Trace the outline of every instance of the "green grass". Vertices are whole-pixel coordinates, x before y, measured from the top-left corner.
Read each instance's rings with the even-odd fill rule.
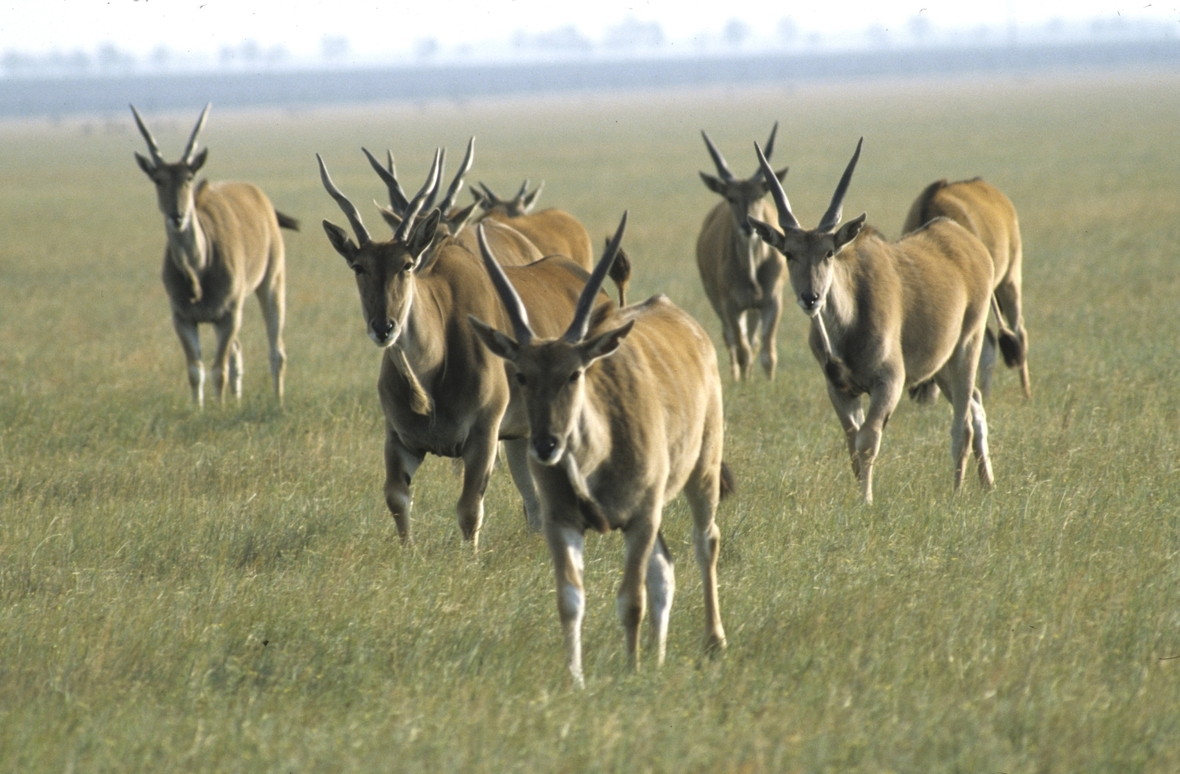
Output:
[[[1129,74],[1112,78],[855,85],[244,113],[213,112],[204,134],[210,177],[254,180],[305,227],[289,237],[288,398],[282,411],[271,400],[262,322],[252,300],[244,324],[245,383],[243,403],[194,412],[158,272],[164,237],[151,188],[131,157],[143,144],[129,117],[0,125],[0,771],[773,771],[1180,771],[1180,542],[1178,297],[1180,80],[1174,75]],[[805,319],[789,303],[781,329],[779,379],[726,386],[727,455],[741,490],[722,507],[721,602],[731,648],[716,662],[700,658],[702,607],[683,501],[668,506],[665,525],[680,572],[666,667],[627,675],[613,601],[623,553],[618,535],[587,538],[586,692],[574,692],[564,671],[549,559],[541,540],[526,533],[519,500],[504,470],[492,477],[480,556],[461,546],[453,513],[459,485],[447,460],[429,459],[415,481],[414,549],[402,548],[381,498],[381,419],[374,389],[379,354],[364,335],[354,283],[319,228],[321,218],[344,222],[315,175],[315,150],[377,229],[368,199],[384,195],[358,148],[393,148],[407,185],[416,187],[436,143],[450,146],[453,166],[469,134],[478,135],[473,180],[510,193],[524,177],[547,182],[541,201],[578,214],[598,241],[630,209],[627,245],[635,264],[634,299],[662,290],[721,335],[694,271],[694,237],[713,199],[695,173],[711,166],[697,131],[706,127],[739,175],[754,171],[753,148],[780,119],[778,162],[792,165],[785,187],[803,223],[817,220],[859,135],[867,144],[844,209],[895,236],[912,200],[931,179],[983,175],[1011,196],[1022,218],[1034,401],[1024,405],[1013,373],[998,373],[988,406],[997,489],[983,494],[973,478],[952,498],[948,409],[901,406],[885,432],[873,507],[862,507],[818,368],[804,348]],[[181,149],[195,115],[148,116],[169,159]]]

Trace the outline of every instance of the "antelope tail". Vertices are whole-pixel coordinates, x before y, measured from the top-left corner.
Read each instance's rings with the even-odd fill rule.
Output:
[[[1026,348],[1024,343],[1007,325],[1002,315],[997,298],[993,293],[991,299],[992,311],[997,320],[999,332],[998,339],[999,346],[1007,368],[1018,368],[1024,364],[1026,357]]]
[[[626,286],[631,277],[631,263],[629,258],[625,251],[620,247],[615,259],[608,274],[617,286],[619,295],[619,307],[626,307]]]
[[[720,499],[723,500],[730,496],[737,495],[736,481],[732,471],[727,464],[723,461],[720,466]]]
[[[279,226],[282,228],[294,231],[299,231],[300,227],[300,223],[298,219],[294,218],[275,209],[275,212]]]

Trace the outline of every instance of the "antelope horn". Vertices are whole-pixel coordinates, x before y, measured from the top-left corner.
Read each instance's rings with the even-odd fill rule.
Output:
[[[434,205],[434,201],[438,193],[440,184],[445,174],[446,147],[441,149],[438,174],[434,179],[434,184],[430,189],[426,199],[421,206],[421,210],[429,212]]]
[[[524,196],[527,194],[527,190],[530,183],[530,179],[525,179],[522,183],[520,188],[514,198],[514,201],[519,202],[523,201]]]
[[[204,125],[212,102],[208,102],[204,108],[190,136],[188,143],[182,156],[182,162],[186,164],[190,163],[196,149],[197,138]]]
[[[463,178],[470,169],[473,163],[474,147],[474,137],[471,137],[468,144],[466,154],[459,168],[453,181],[448,189],[446,196],[440,204],[439,207],[445,217],[454,206],[457,196],[463,185]]]
[[[158,166],[164,163],[160,150],[156,141],[146,126],[134,105],[129,105],[133,113],[134,117],[139,129],[147,144],[153,163]]]
[[[774,144],[779,124],[776,121],[772,128],[772,129],[767,141],[764,152],[768,160],[772,156]]]
[[[776,205],[780,226],[800,229],[801,226],[791,211],[788,199],[780,182],[759,145],[755,141],[755,147],[763,177],[767,182]]]
[[[323,185],[347,217],[352,226],[358,240],[359,246],[363,247],[372,241],[370,236],[362,221],[359,213],[356,208],[340,190],[332,182],[325,164],[320,154],[316,153],[316,157],[319,165]]]
[[[441,149],[436,149],[431,169],[423,186],[409,203],[402,222],[394,236],[400,241],[407,242],[418,215],[428,194],[437,186],[439,175],[441,155]]]
[[[367,149],[362,147],[363,151],[373,168],[388,188],[391,207],[400,214],[408,207],[409,202],[396,177],[396,171],[392,151],[387,151],[388,159],[388,169],[384,168],[381,164]]]
[[[628,214],[625,210],[615,234],[606,247],[602,256],[579,296],[573,320],[563,338],[568,342],[576,344],[584,340],[588,329],[590,314],[597,296],[618,252],[625,229]]]
[[[519,296],[500,266],[493,257],[485,232],[485,226],[481,223],[477,229],[477,235],[483,261],[495,288],[504,304],[513,328],[514,335],[519,345],[527,345],[535,337],[529,324],[527,312]]]
[[[727,182],[734,180],[734,176],[728,167],[727,163],[706,132],[703,129],[701,132],[709,152],[714,162],[720,177]]]
[[[765,146],[764,154],[768,160],[772,157],[778,126],[778,122],[776,121],[771,131]],[[762,175],[761,167],[756,171],[755,176],[759,176]]]
[[[855,152],[841,178],[832,198],[830,206],[818,225],[816,230],[825,231],[834,229],[841,220],[843,201],[848,189],[853,172],[859,158],[863,141],[863,136],[859,141]]]

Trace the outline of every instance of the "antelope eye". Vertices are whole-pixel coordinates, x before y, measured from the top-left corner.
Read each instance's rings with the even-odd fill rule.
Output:
[[[516,380],[521,386],[526,385],[527,381],[525,376],[522,373],[518,372],[514,375]]]
[[[825,258],[829,259],[833,257],[834,255],[834,251],[830,250],[826,254]]]
[[[351,264],[350,267],[358,277],[359,276],[367,273],[364,267],[358,264]]]
[[[792,262],[795,260],[793,254],[789,252],[785,252],[784,255],[787,261]]]
[[[408,261],[403,267],[401,271],[404,273],[411,271],[415,265],[414,261]]]
[[[578,381],[581,376],[582,372],[580,370],[576,370],[569,376],[569,382],[574,383]]]

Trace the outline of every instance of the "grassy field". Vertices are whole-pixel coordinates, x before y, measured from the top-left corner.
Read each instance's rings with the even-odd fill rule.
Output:
[[[246,375],[242,404],[194,411],[158,272],[165,237],[152,188],[131,157],[143,145],[130,117],[0,125],[0,771],[485,771],[1180,772],[1180,478],[1178,474],[1180,237],[1180,77],[1163,74],[1077,79],[857,85],[236,114],[213,111],[204,134],[210,177],[253,180],[305,228],[288,236],[287,406],[272,401],[261,317],[251,299],[243,332]],[[720,348],[720,328],[698,283],[692,248],[712,197],[695,174],[711,166],[698,132],[706,127],[739,175],[755,170],[752,142],[781,120],[776,161],[792,165],[785,189],[805,226],[816,222],[859,136],[866,145],[844,209],[895,236],[914,197],[932,179],[983,175],[1010,195],[1022,218],[1034,401],[1024,404],[1013,372],[998,373],[988,407],[997,487],[985,495],[973,478],[951,497],[948,408],[901,405],[885,433],[872,507],[861,505],[819,369],[804,348],[805,318],[789,303],[781,329],[779,378],[726,387],[727,457],[739,481],[739,497],[722,505],[721,603],[731,648],[717,662],[700,659],[702,605],[683,501],[666,509],[666,535],[681,570],[665,668],[627,675],[613,600],[623,555],[619,535],[587,538],[586,692],[574,691],[565,673],[547,549],[528,532],[506,470],[493,476],[480,555],[463,549],[453,515],[459,485],[448,461],[431,457],[415,479],[415,548],[401,547],[381,497],[381,418],[374,388],[380,355],[365,336],[352,276],[320,231],[322,217],[345,223],[315,175],[316,150],[377,232],[371,199],[385,196],[359,150],[393,148],[407,184],[416,188],[436,143],[450,146],[453,166],[469,134],[478,136],[472,179],[509,194],[524,177],[547,181],[541,203],[573,211],[599,240],[627,208],[637,299],[662,290],[704,322]],[[196,115],[148,116],[167,158],[178,156]]]

